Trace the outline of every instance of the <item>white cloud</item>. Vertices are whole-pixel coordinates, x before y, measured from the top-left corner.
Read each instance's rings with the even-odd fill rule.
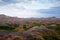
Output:
[[[17,3],[14,5],[18,8],[22,7],[26,9],[49,9],[49,8],[54,6],[54,5],[50,3],[51,4],[45,4],[39,3],[35,1],[31,1],[33,2],[29,4],[30,3]]]
[[[16,3],[12,3],[13,6],[20,9],[20,8],[23,8],[24,9],[25,8],[25,9],[49,9],[50,7],[53,7],[55,5],[51,3],[48,3],[48,0],[45,1],[44,0],[12,0],[12,1],[20,1]],[[46,2],[46,3],[43,3],[43,2]],[[8,4],[8,5],[11,5],[11,4]],[[5,6],[7,6],[5,5]],[[41,1],[41,2],[40,2]],[[43,1],[43,2],[42,1]],[[47,2],[46,1],[47,1]]]
[[[3,1],[1,0],[0,0],[1,3]]]
[[[60,0],[59,2],[55,2],[54,5],[56,6],[60,6]]]
[[[13,6],[13,4],[9,5],[7,5],[3,7],[0,7],[0,14],[5,14],[11,16],[15,16],[23,18],[30,17],[37,17],[41,15],[42,14],[37,13],[35,10],[25,9],[21,10],[23,9],[17,9],[17,8]],[[3,10],[2,11],[2,9],[3,9]]]
[[[14,0],[16,1],[20,1],[22,2],[8,4],[4,6],[0,6],[0,14],[5,14],[11,16],[15,16],[27,18],[25,17],[40,17],[38,16],[42,17],[46,15],[41,13],[36,12],[36,10],[41,9],[48,9],[56,5],[54,4],[56,3],[46,3],[46,4],[38,2],[39,1],[33,0]],[[45,0],[47,1],[49,0]],[[2,0],[0,0],[0,1],[1,1]]]

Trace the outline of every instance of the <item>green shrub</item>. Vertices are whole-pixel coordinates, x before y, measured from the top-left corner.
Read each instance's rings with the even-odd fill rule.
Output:
[[[13,31],[14,29],[14,28],[7,26],[0,26],[0,30],[2,30]]]

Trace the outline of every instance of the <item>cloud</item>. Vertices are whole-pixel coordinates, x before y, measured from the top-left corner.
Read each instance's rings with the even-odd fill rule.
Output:
[[[53,6],[53,4],[52,4],[48,2],[45,1],[47,3],[48,3],[50,4],[43,4],[43,2],[45,2],[41,0],[41,3],[40,0],[5,0],[1,0],[0,5],[0,6],[4,6],[13,4],[15,6],[20,6],[18,7],[16,7],[20,9],[20,7],[21,6],[27,9],[45,9],[49,8]]]
[[[56,2],[54,4],[55,7],[60,7],[60,1]]]
[[[60,14],[60,7],[53,7],[50,9],[41,9],[37,11],[39,12],[44,13],[48,14],[46,13],[51,14]]]
[[[40,16],[42,14],[37,13],[35,10],[25,9],[21,8],[23,9],[17,9],[17,8],[13,6],[13,4],[9,5],[3,7],[0,7],[0,14],[3,14],[11,16],[15,16],[23,18],[36,17]],[[3,10],[2,11],[2,9],[3,9]]]
[[[56,0],[56,1],[60,1],[60,0]]]
[[[1,0],[0,0],[1,3],[3,1]]]
[[[36,4],[37,3],[42,4],[40,3],[45,4],[47,4],[56,2],[56,0],[1,0],[0,5],[4,5],[14,3],[12,4],[19,3],[30,4]]]
[[[47,17],[52,15],[52,16],[55,16],[53,14],[51,14],[52,13],[52,10],[56,15],[60,10],[58,10],[59,8],[57,9],[57,8],[54,8],[54,7],[58,7],[60,4],[59,0],[58,1],[57,0],[0,0],[0,14],[5,14],[10,16],[18,16],[18,17],[23,17],[26,18],[26,17]],[[45,11],[42,11],[41,9],[44,9]],[[39,10],[40,9],[40,12],[36,10]],[[57,11],[56,13],[55,11]],[[46,13],[45,15],[44,13]],[[2,9],[4,9],[2,10]],[[52,7],[53,7],[53,8]],[[53,8],[54,8],[54,9]],[[56,10],[57,9],[57,10]],[[43,12],[44,12],[44,13]],[[50,14],[50,15],[49,15]]]
[[[49,17],[52,16],[60,17],[60,7],[53,7],[50,9],[42,9],[38,10],[38,12],[44,14]]]
[[[54,6],[56,2],[57,5],[56,0],[1,0],[0,5],[1,6],[3,6],[12,4],[16,5],[14,4],[19,5],[17,4],[22,5],[23,5],[28,9],[46,9]]]

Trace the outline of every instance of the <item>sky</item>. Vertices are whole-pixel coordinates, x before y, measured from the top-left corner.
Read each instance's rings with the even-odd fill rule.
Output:
[[[31,18],[32,17],[36,18],[45,17],[51,17],[55,16],[56,17],[60,17],[60,0],[0,0],[0,14],[3,14],[14,17],[27,18]]]

